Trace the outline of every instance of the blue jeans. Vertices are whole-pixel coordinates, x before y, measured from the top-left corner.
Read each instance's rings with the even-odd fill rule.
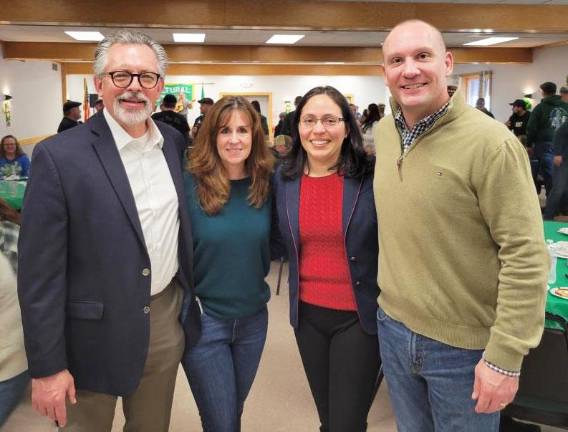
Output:
[[[0,382],[0,429],[13,410],[18,404],[22,398],[30,379],[28,371],[26,371],[16,376],[4,381]]]
[[[399,432],[499,432],[499,413],[491,414],[477,414],[474,410],[476,402],[470,398],[473,391],[474,369],[481,358],[482,350],[469,350],[453,347],[420,335],[413,332],[401,323],[392,319],[380,307],[377,313],[378,333],[381,346],[380,353]]]
[[[245,401],[254,380],[266,339],[268,316],[266,306],[261,311],[250,317],[226,320],[215,318],[205,313],[201,315],[202,327],[202,334],[197,344],[185,353],[182,363],[200,414],[204,432],[240,432],[240,422]]]

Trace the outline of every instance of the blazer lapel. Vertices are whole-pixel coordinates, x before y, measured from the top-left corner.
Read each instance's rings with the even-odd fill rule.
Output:
[[[145,242],[136,206],[128,178],[110,130],[102,113],[93,117],[89,122],[92,133],[96,136],[92,144],[98,156],[112,186],[127,215],[129,220],[139,239],[142,245],[146,248]]]
[[[362,186],[363,180],[359,180],[347,177],[344,177],[343,197],[342,216],[343,233],[346,235],[348,230],[351,219],[356,206],[360,191]]]
[[[299,212],[300,190],[300,177],[293,180],[285,182],[286,188],[286,208],[291,234],[295,245],[299,249]]]

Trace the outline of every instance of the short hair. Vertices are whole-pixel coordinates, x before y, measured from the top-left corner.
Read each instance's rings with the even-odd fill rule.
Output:
[[[555,83],[551,82],[545,82],[540,85],[540,89],[542,90],[544,94],[548,95],[552,95],[556,94],[557,87]]]
[[[164,107],[169,108],[175,108],[175,107],[177,103],[177,98],[172,94],[166,94],[163,98],[162,103]]]
[[[447,47],[442,34],[440,30],[433,25],[423,20],[417,19],[409,19],[401,22],[395,25],[387,35],[383,43],[383,52],[384,50],[384,46],[387,40],[393,31],[397,28],[401,26],[413,23],[417,24],[421,24],[425,25],[431,29],[437,36],[442,45],[444,51],[447,51]]]
[[[16,157],[18,157],[24,154],[24,152],[21,147],[20,143],[14,135],[9,134],[2,137],[0,141],[0,158],[5,158],[6,154],[4,148],[4,144],[6,140],[10,138],[14,140],[16,145]]]
[[[252,180],[249,190],[248,201],[250,205],[259,208],[265,203],[269,196],[270,188],[270,181],[274,162],[274,158],[264,139],[264,133],[261,126],[260,116],[245,97],[239,96],[226,96],[214,103],[208,112],[198,134],[186,169],[194,175],[197,185],[197,193],[200,204],[206,214],[211,215],[218,214],[230,198],[230,180],[218,153],[217,146],[217,137],[219,132],[228,122],[233,111],[237,110],[243,113],[250,122],[252,139],[251,152],[245,163],[245,168]]]
[[[360,128],[345,96],[332,86],[320,86],[312,89],[305,94],[296,108],[292,128],[293,143],[282,169],[282,176],[286,179],[295,179],[302,175],[307,159],[307,154],[301,144],[299,133],[299,124],[303,108],[312,97],[319,95],[327,95],[339,106],[347,132],[346,136],[342,143],[339,158],[334,165],[329,167],[330,171],[336,168],[339,174],[356,178],[360,178],[372,171],[372,164],[364,150]]]
[[[107,62],[108,51],[113,45],[120,44],[124,44],[145,45],[152,49],[156,56],[158,63],[158,73],[163,77],[167,68],[168,59],[165,49],[157,42],[145,34],[140,32],[129,30],[121,30],[104,38],[98,45],[95,51],[94,71],[96,76],[100,76],[104,74],[104,70]]]

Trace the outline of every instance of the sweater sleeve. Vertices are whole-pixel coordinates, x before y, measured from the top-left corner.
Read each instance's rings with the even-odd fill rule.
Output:
[[[502,144],[487,151],[484,161],[485,169],[481,170],[476,187],[480,209],[498,249],[498,255],[501,265],[498,280],[498,291],[495,320],[490,330],[490,337],[485,349],[486,360],[504,369],[515,371],[520,370],[523,358],[527,354],[529,349],[538,346],[543,330],[546,293],[546,283],[549,264],[549,258],[545,247],[543,225],[538,201],[533,185],[526,151],[514,137],[505,138]]]

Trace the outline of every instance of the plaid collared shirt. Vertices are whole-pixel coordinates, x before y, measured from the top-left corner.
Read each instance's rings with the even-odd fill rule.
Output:
[[[434,113],[418,121],[411,130],[407,126],[401,109],[399,108],[394,117],[396,125],[402,139],[402,151],[404,155],[416,139],[429,130],[437,120],[447,112],[449,104],[449,101],[437,111]]]
[[[15,272],[17,272],[17,262],[18,256],[17,251],[17,247],[19,232],[19,226],[9,221],[4,220],[0,222],[0,253],[3,253],[9,260]]]

